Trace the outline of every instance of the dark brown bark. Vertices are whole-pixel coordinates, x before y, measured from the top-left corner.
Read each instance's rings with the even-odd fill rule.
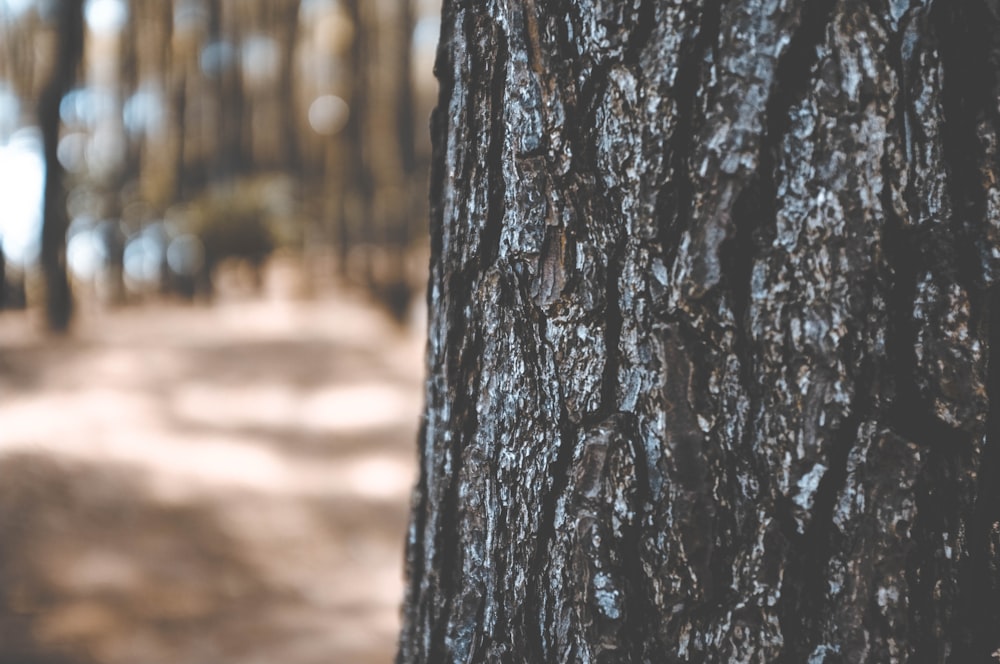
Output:
[[[1000,2],[947,3],[845,0],[637,1],[446,0],[437,69],[442,91],[434,116],[427,402],[407,556],[409,584],[398,662],[989,662],[1000,644],[1000,363],[991,360],[992,340],[1000,337],[1000,86]]]
[[[56,53],[50,77],[40,96],[38,104],[38,117],[43,139],[46,178],[43,197],[43,224],[41,236],[41,264],[45,287],[45,304],[47,325],[52,331],[63,332],[68,328],[71,316],[72,302],[66,267],[66,234],[68,219],[62,167],[57,156],[60,128],[60,104],[63,97],[72,87],[83,52],[83,11],[82,0],[60,0],[55,4],[56,26],[58,36]]]

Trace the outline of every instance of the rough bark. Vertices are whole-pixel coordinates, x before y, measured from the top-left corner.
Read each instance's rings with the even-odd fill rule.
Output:
[[[954,3],[887,0],[749,1],[446,0],[437,71],[442,90],[434,117],[427,401],[407,555],[409,585],[398,662],[987,662],[1000,643],[1000,364],[990,359],[993,338],[1000,338],[1000,86],[1000,1]]]

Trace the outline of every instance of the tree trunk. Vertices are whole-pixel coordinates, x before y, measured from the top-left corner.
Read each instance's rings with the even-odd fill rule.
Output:
[[[6,257],[3,248],[3,239],[0,235],[0,311],[3,311],[6,307],[7,284],[6,281]]]
[[[284,172],[294,177],[297,187],[301,184],[303,169],[298,123],[299,107],[297,103],[295,55],[299,32],[299,17],[301,0],[288,0],[275,9],[276,28],[281,59],[280,76],[276,86],[280,109],[282,164]]]
[[[720,0],[557,0],[446,1],[437,69],[442,91],[432,124],[434,155],[427,401],[407,557],[409,584],[398,662],[987,662],[1000,643],[1000,362],[990,362],[992,340],[1000,335],[1000,87],[1000,2]]]
[[[339,267],[341,274],[369,287],[374,285],[371,245],[375,239],[373,208],[375,184],[372,168],[370,117],[372,111],[370,103],[371,81],[370,62],[373,52],[375,20],[371,13],[371,0],[347,0],[344,7],[351,21],[351,42],[348,63],[349,70],[349,115],[345,129],[344,172],[347,178],[343,192],[343,207],[338,230]],[[349,256],[360,247],[360,265],[352,265]],[[352,269],[358,269],[360,274],[351,274]]]
[[[60,107],[63,96],[72,88],[83,53],[83,0],[60,0],[55,7],[58,40],[51,74],[38,102],[38,117],[43,139],[46,176],[43,197],[43,222],[41,236],[41,263],[45,289],[46,322],[51,331],[60,332],[67,330],[71,317],[72,303],[66,265],[66,235],[68,220],[62,167],[58,159],[58,148],[60,128]]]

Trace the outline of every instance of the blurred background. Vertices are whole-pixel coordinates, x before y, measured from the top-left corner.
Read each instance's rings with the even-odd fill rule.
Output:
[[[429,142],[426,123],[437,94],[432,69],[439,19],[436,0],[0,0],[0,663],[389,663],[394,653],[402,589],[402,556],[421,402]]]

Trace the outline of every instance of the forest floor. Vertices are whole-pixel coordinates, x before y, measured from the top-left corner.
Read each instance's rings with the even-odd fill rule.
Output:
[[[37,664],[388,664],[393,658],[403,587],[403,551],[409,495],[416,473],[416,435],[422,396],[422,324],[405,331],[357,295],[330,289],[307,300],[276,296],[228,298],[212,306],[157,303],[109,311],[90,308],[82,311],[73,334],[63,339],[44,338],[31,314],[0,311],[0,663]]]

